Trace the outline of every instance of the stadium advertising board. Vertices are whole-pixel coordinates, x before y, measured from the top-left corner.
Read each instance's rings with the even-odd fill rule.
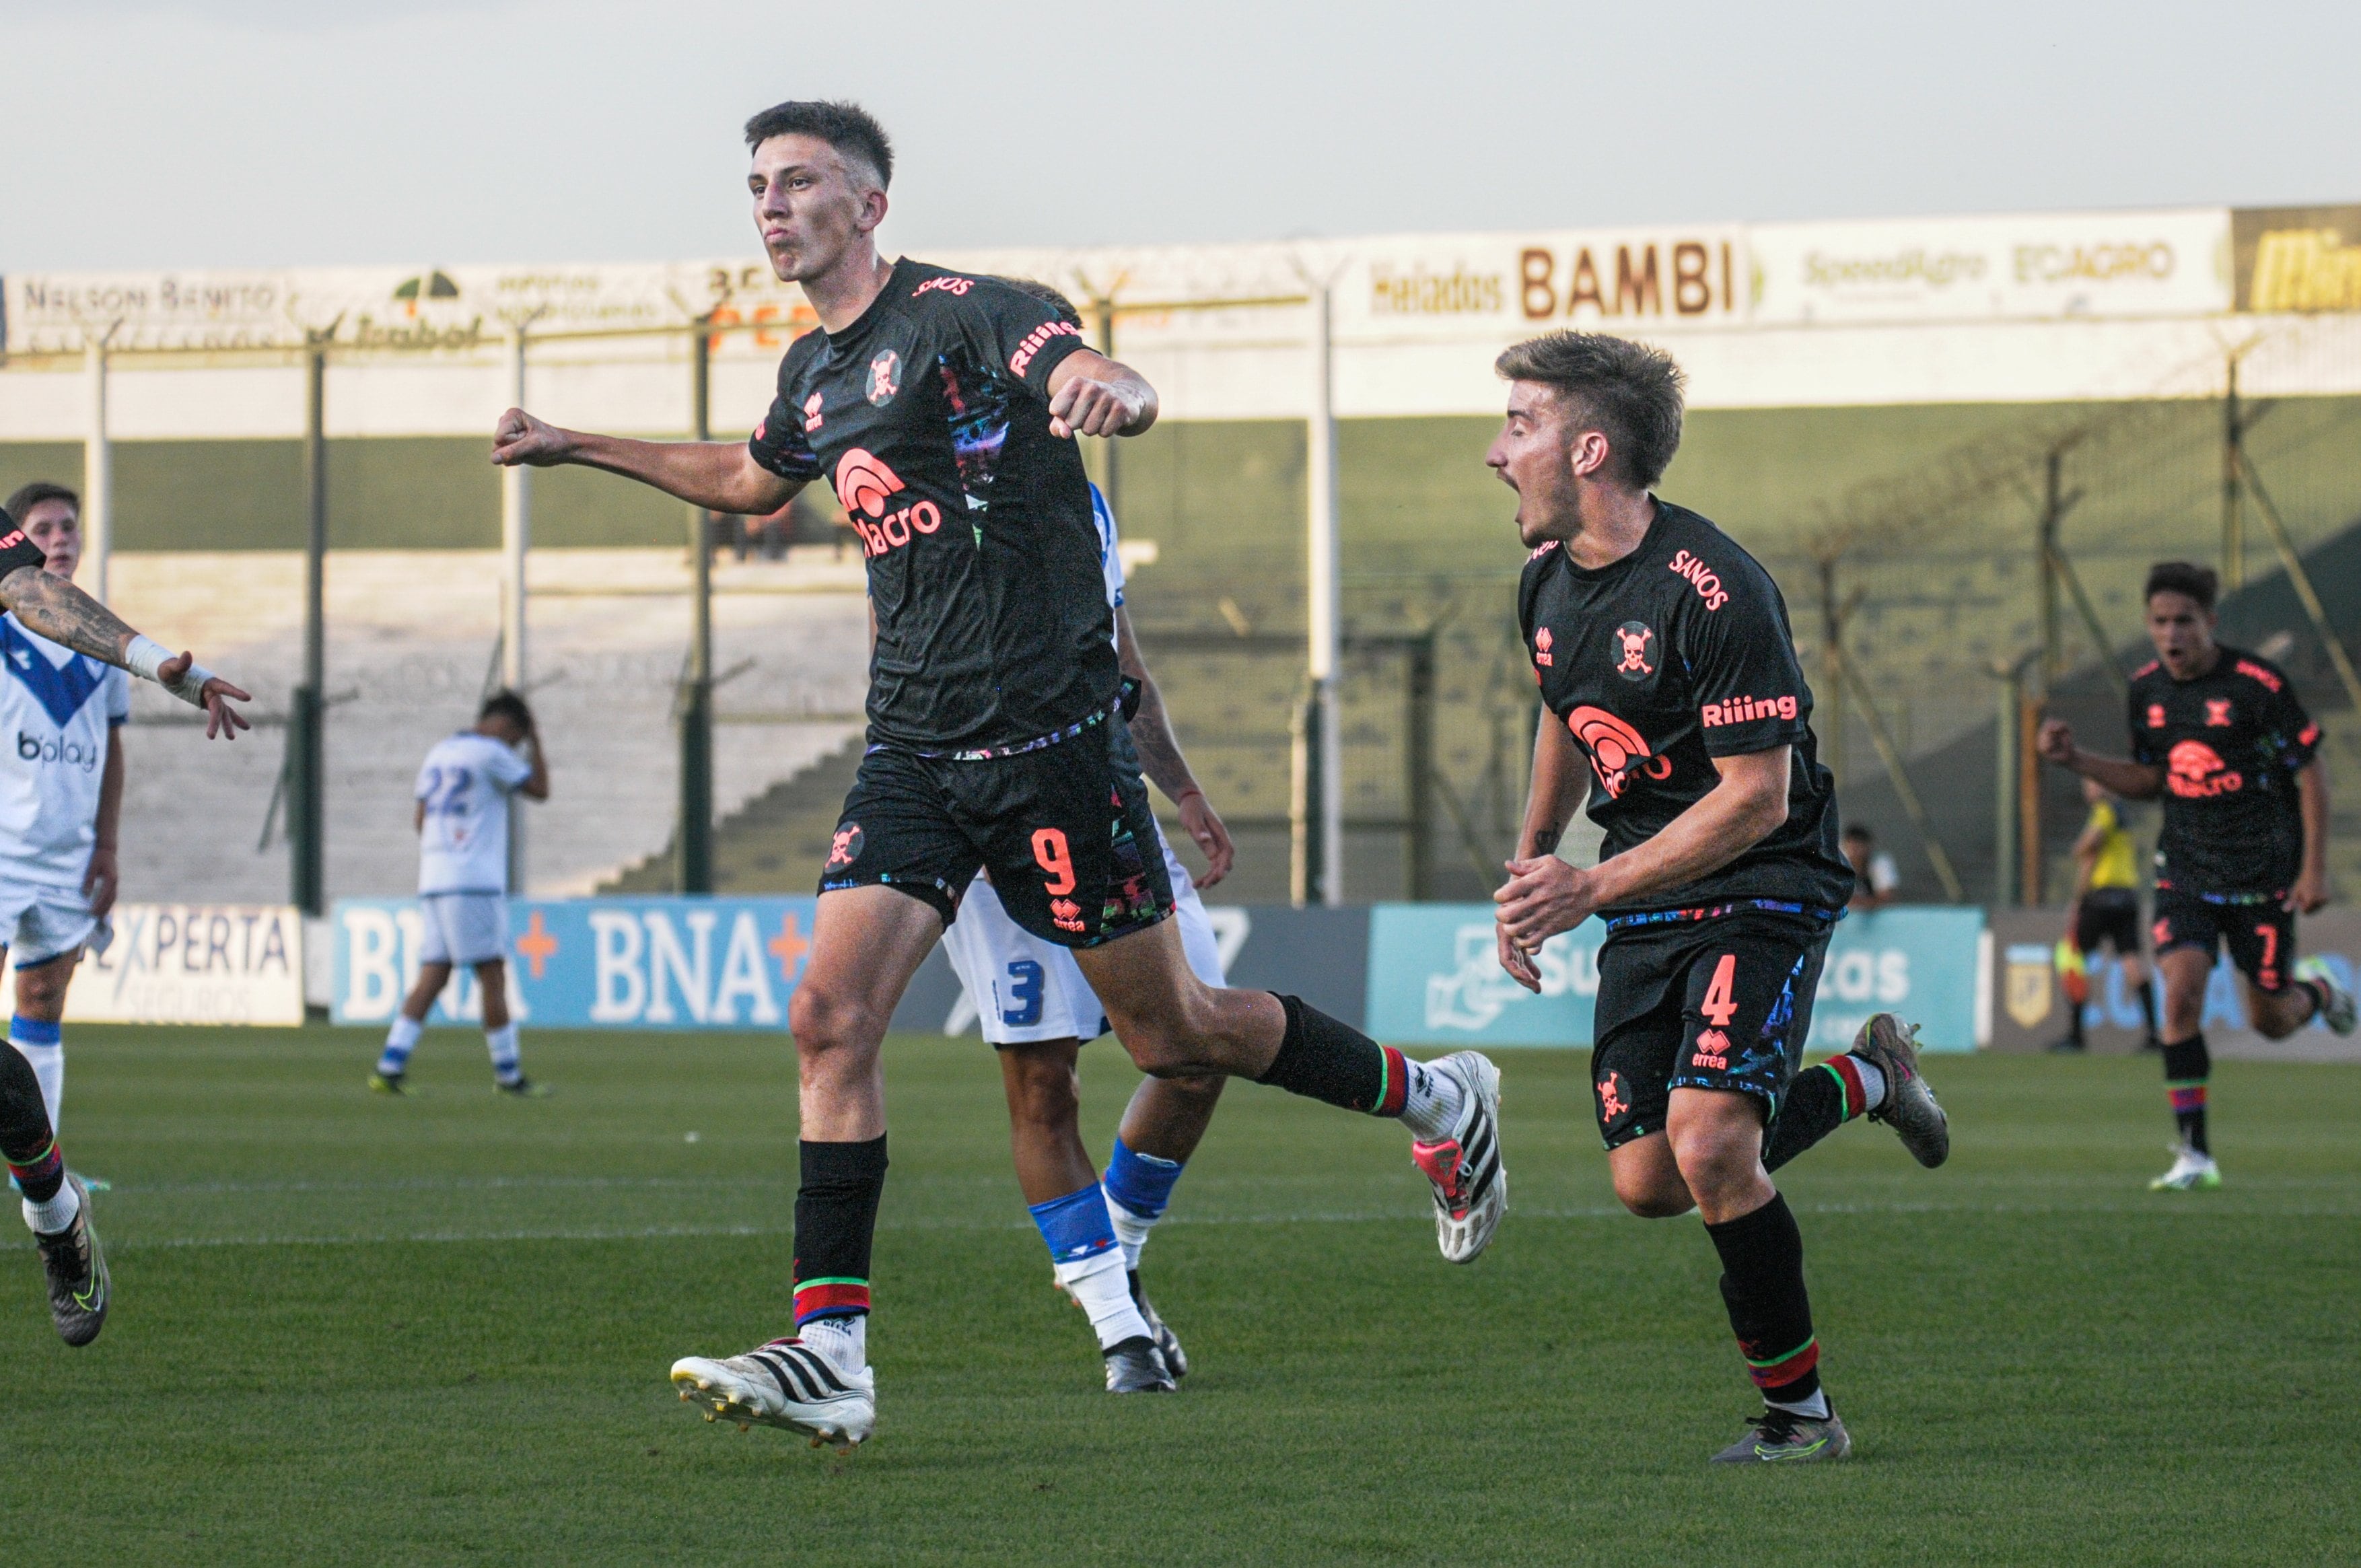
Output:
[[[2225,208],[1753,225],[1747,235],[1752,261],[1752,321],[1766,325],[1958,320],[2210,314],[2231,309],[2231,215]]]
[[[2361,204],[2342,206],[2236,210],[2231,216],[2237,302],[2241,310],[2272,313],[2361,310]]]
[[[2064,910],[1998,910],[1992,920],[1996,959],[1991,982],[1992,1047],[2000,1051],[2040,1050],[2066,1032],[2069,1004],[2059,966],[2059,940],[2065,928]],[[2361,1046],[2335,1038],[2317,1018],[2283,1042],[2268,1043],[2250,1028],[2241,978],[2224,955],[2218,958],[2209,980],[2199,1025],[2214,1049],[2234,1054],[2356,1058]],[[2103,949],[2086,962],[2085,1033],[2091,1049],[2103,1053],[2136,1051],[2143,1038],[2136,997],[2113,952]],[[2361,974],[2361,912],[2334,907],[2299,921],[2299,951],[2320,956],[2341,981],[2350,987]]]
[[[1503,971],[1497,961],[1492,909],[1488,905],[1378,905],[1371,912],[1367,1030],[1380,1040],[1408,1044],[1589,1046],[1604,927],[1595,919],[1546,943],[1539,959],[1542,993],[1527,992]],[[1974,1048],[1982,913],[1975,908],[1892,908],[1839,922],[1832,938],[1816,1001],[1809,1050],[1839,1051],[1871,1013],[1891,1009],[1921,1025],[1921,1046],[1929,1050],[1956,1051]]]
[[[87,952],[69,991],[65,1019],[71,1023],[190,1024],[296,1025],[304,1021],[302,920],[293,906],[117,904],[111,915],[113,938],[103,952]]]
[[[701,1030],[785,1028],[786,1009],[809,952],[815,898],[779,898],[519,900],[510,904],[511,1014],[538,1026]],[[334,948],[332,1016],[336,1023],[378,1024],[390,1020],[418,974],[423,927],[415,900],[338,900],[331,922]],[[470,976],[460,974],[445,992],[429,1022],[452,1025],[481,1018],[481,997]]]

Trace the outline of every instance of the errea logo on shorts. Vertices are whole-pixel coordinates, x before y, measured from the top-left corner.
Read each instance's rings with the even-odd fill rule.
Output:
[[[1054,320],[1041,324],[1028,334],[1010,357],[1009,369],[1020,378],[1025,375],[1032,360],[1043,346],[1060,335],[1082,336],[1079,326],[1060,320]]]

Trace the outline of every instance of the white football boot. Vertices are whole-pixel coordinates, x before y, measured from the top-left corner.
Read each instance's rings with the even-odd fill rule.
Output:
[[[1447,1261],[1463,1264],[1474,1261],[1488,1244],[1507,1209],[1507,1177],[1500,1147],[1499,1116],[1500,1076],[1498,1069],[1481,1053],[1462,1050],[1426,1064],[1427,1070],[1451,1078],[1462,1090],[1462,1108],[1449,1137],[1433,1143],[1413,1142],[1413,1162],[1431,1182],[1440,1251]]]
[[[2296,978],[2318,983],[2326,997],[2321,1010],[2321,1018],[2332,1032],[2340,1036],[2351,1036],[2361,1021],[2361,1008],[2357,1008],[2354,996],[2338,982],[2334,975],[2323,959],[2315,956],[2300,959],[2292,970]]]
[[[2151,1191],[2182,1191],[2216,1190],[2222,1185],[2222,1179],[2216,1163],[2209,1155],[2198,1152],[2186,1145],[2172,1146],[2176,1159],[2169,1171],[2148,1183]]]
[[[873,1375],[868,1367],[849,1373],[796,1338],[775,1340],[742,1354],[720,1359],[688,1356],[675,1362],[670,1375],[681,1400],[705,1406],[707,1420],[736,1420],[741,1431],[757,1423],[786,1429],[809,1436],[815,1448],[829,1444],[845,1453],[870,1437],[875,1420]]]

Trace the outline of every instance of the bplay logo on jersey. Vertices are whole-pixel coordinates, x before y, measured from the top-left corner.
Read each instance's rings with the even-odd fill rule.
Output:
[[[932,534],[941,526],[941,510],[932,500],[921,499],[914,505],[888,510],[893,498],[905,489],[903,482],[883,460],[856,446],[839,460],[834,481],[837,495],[850,522],[863,540],[864,555],[874,558],[909,543],[914,534]]]
[[[41,739],[19,730],[16,737],[16,755],[22,760],[44,765],[63,765],[88,773],[95,769],[103,759],[102,751],[60,738]]]

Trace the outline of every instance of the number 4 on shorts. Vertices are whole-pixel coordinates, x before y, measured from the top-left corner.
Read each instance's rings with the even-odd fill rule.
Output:
[[[1719,959],[1700,1007],[1701,1014],[1717,1028],[1728,1028],[1738,1011],[1734,996],[1735,953],[1725,953]]]

